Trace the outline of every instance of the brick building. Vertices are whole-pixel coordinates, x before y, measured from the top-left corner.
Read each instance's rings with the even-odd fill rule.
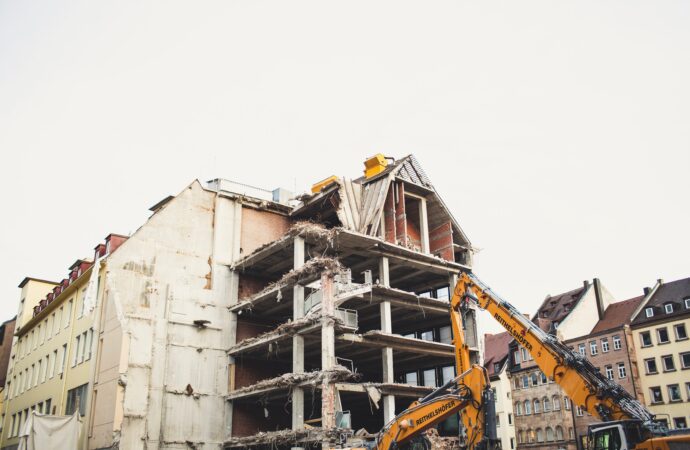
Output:
[[[584,356],[596,367],[609,378],[623,387],[640,402],[644,403],[641,388],[630,323],[634,312],[642,301],[643,296],[610,304],[592,330],[587,335],[566,341],[567,345]],[[576,405],[575,410],[575,431],[577,440],[581,443],[581,448],[585,448],[588,424],[600,421]],[[594,284],[595,292],[600,286],[599,281],[595,279]]]

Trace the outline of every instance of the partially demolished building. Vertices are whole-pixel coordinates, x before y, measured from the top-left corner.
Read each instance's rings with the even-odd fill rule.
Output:
[[[366,175],[354,180],[332,177],[314,186],[311,193],[295,200],[286,190],[265,191],[218,178],[204,186],[197,181],[153,206],[150,218],[116,248],[97,253],[93,261],[95,289],[85,313],[92,327],[93,356],[81,370],[87,382],[80,400],[88,449],[196,449],[337,446],[356,439],[355,434],[374,433],[412,401],[455,376],[447,299],[459,273],[472,265],[472,246],[412,155],[395,161],[379,155],[366,161]],[[476,361],[478,354],[474,315],[467,316],[467,337]],[[441,425],[441,432],[457,436],[458,420]],[[14,441],[0,443],[6,449],[16,448]]]
[[[358,436],[375,432],[416,399],[455,376],[447,300],[459,272],[472,266],[471,244],[412,155],[390,163],[380,155],[365,162],[365,177],[353,180],[331,177],[316,185],[286,216],[291,226],[283,236],[241,256],[230,268],[239,279],[229,309],[236,327],[231,337],[228,400],[232,416],[226,448],[242,448],[267,445],[306,446],[310,444],[341,445],[358,429]],[[468,338],[475,360],[478,356],[475,316],[467,318]],[[448,431],[457,434],[457,420],[446,425]]]

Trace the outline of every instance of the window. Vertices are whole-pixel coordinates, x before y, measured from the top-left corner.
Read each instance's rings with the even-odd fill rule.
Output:
[[[515,412],[516,416],[521,416],[522,414],[522,405],[520,402],[516,402],[514,406],[515,406]]]
[[[542,384],[546,384],[547,383],[547,379],[546,375],[542,372],[540,372],[540,380]]]
[[[614,379],[613,368],[611,365],[607,365],[605,368],[606,376],[609,380],[613,380]]]
[[[442,383],[445,384],[449,382],[455,378],[455,367],[453,366],[446,366],[441,368],[442,376]],[[89,358],[90,356],[90,350],[89,352]]]
[[[76,388],[69,390],[67,394],[67,401],[65,414],[69,415],[73,414],[76,410],[78,403],[79,411],[79,415],[84,416],[85,412],[87,397],[87,392],[88,382]]]
[[[515,438],[510,438],[510,449],[513,450],[514,450],[515,446]]]
[[[644,359],[646,374],[654,374],[658,373],[658,370],[655,358]]]
[[[679,355],[681,363],[681,368],[686,369],[690,368],[690,352],[679,353]],[[690,396],[689,399],[690,401]]]
[[[76,366],[78,357],[78,351],[80,347],[80,345],[81,335],[75,337],[75,342],[73,347],[72,356],[71,366],[73,367]]]
[[[45,414],[51,414],[51,411],[52,399],[47,399],[45,403]]]
[[[626,373],[626,368],[624,363],[618,363],[618,375],[619,379],[623,379],[626,378],[627,374]]]
[[[690,309],[690,296],[689,298],[685,298],[684,301],[685,307],[686,309]]]
[[[61,322],[63,310],[63,307],[59,307],[61,308],[57,311],[57,314],[53,321],[54,331],[53,329],[54,333],[52,334],[56,335],[59,334],[61,327]]]
[[[417,373],[416,371],[414,372],[410,372],[405,374],[405,383],[409,385],[414,385],[414,386],[418,385],[418,380]]]
[[[550,412],[551,410],[551,402],[548,397],[544,397],[542,401],[543,401],[543,411],[546,412]]]
[[[585,356],[586,354],[586,347],[584,343],[580,344],[579,344],[578,348],[579,352],[582,356]]]
[[[521,351],[517,350],[513,353],[513,357],[514,363],[515,365],[519,365],[521,363],[520,352]]]
[[[511,425],[513,424],[513,420],[512,415],[511,413],[508,413],[508,424]]]
[[[43,365],[41,373],[41,383],[45,382],[47,377],[48,372],[49,356],[50,355],[46,355],[45,359],[45,363]]]
[[[524,415],[531,415],[531,401],[527,400],[526,399],[523,403],[524,411]]]
[[[524,388],[528,388],[529,386],[529,380],[527,376],[525,375],[526,376],[522,376],[522,387]]]
[[[563,428],[560,426],[556,426],[555,429],[555,439],[558,441],[560,441],[564,439],[563,432]]]
[[[452,342],[452,336],[451,327],[449,326],[444,326],[439,329],[439,334],[440,342],[442,343],[451,344]],[[90,329],[91,333],[93,333],[93,329]]]
[[[536,372],[530,375],[531,385],[533,386],[537,386],[538,384],[538,376]]]
[[[423,371],[423,385],[429,387],[437,387],[435,369],[428,369]]]
[[[516,377],[516,378],[513,379],[514,383],[514,387],[516,390],[520,388],[520,379]]]
[[[58,350],[57,349],[53,351],[53,355],[52,360],[50,366],[50,373],[49,378],[53,378],[55,374],[55,370],[57,363]]]
[[[570,410],[570,401],[568,397],[564,397],[564,406],[565,410]]]
[[[675,366],[673,358],[673,355],[665,355],[661,357],[661,358],[663,366],[664,372],[675,371]]]
[[[518,443],[524,443],[524,432],[521,430],[519,430],[518,433]]]
[[[537,442],[544,442],[544,436],[543,432],[541,428],[537,428],[536,432],[536,436]]]
[[[676,324],[678,325],[674,325],[674,330],[676,338],[677,341],[684,340],[688,339],[687,330],[686,332],[685,324]]]
[[[675,429],[682,429],[687,428],[687,423],[685,417],[677,417],[673,419]]]
[[[690,382],[686,382],[685,387],[686,385],[686,395],[689,400],[690,400]]]
[[[63,344],[62,349],[62,356],[61,360],[60,369],[58,373],[60,374],[64,373],[67,354],[67,344]]]
[[[647,318],[653,317],[654,315],[654,310],[652,307],[649,307],[645,308],[645,314]]]
[[[621,348],[621,341],[620,336],[616,335],[617,336],[613,336],[613,344],[614,350],[620,350]]]
[[[496,414],[495,419],[496,423],[496,427],[499,428],[500,426],[500,415],[498,414]]]
[[[571,427],[569,427],[568,431],[569,439],[574,439],[575,437],[574,433],[574,429]]]
[[[521,351],[522,361],[528,361],[532,359],[531,355],[529,353],[525,348],[521,348],[520,351]]]
[[[533,430],[529,429],[528,428],[526,435],[527,433],[527,437],[528,443],[532,443],[534,442],[535,434]]]
[[[661,388],[657,386],[658,387],[651,387],[650,390],[650,394],[651,404],[654,404],[663,403],[663,398]]]
[[[601,340],[602,350],[603,353],[607,353],[609,350],[609,343],[607,338],[605,338]]]
[[[576,405],[575,409],[576,415],[577,417],[583,416],[583,411],[581,407]]]
[[[596,341],[591,341],[590,344],[590,353],[593,357],[594,356],[598,354],[598,350]]]
[[[661,328],[657,329],[658,344],[664,344],[670,342],[668,332],[666,328],[664,327],[665,328]]]
[[[434,341],[433,330],[429,330],[431,331],[425,331],[420,333],[420,339],[427,341]]]
[[[84,360],[85,355],[86,351],[86,338],[88,334],[88,330],[81,335],[81,340],[80,345],[82,346],[77,349],[78,353],[78,364],[82,363]]]
[[[672,384],[667,386],[668,389],[669,399],[670,402],[677,402],[682,401],[679,385],[677,384]]]
[[[546,441],[548,441],[550,442],[554,440],[554,433],[552,428],[550,427],[546,427],[545,433],[546,437]]]
[[[541,401],[537,399],[534,399],[533,402],[533,408],[534,414],[537,414],[541,412]]]
[[[54,319],[55,314],[53,313],[51,316],[46,319],[46,325],[45,323],[46,333],[47,339],[50,340],[52,336],[53,324],[52,322]]]
[[[439,300],[449,300],[450,298],[450,290],[448,286],[446,286],[436,290],[436,298]]]
[[[552,399],[553,403],[553,410],[556,411],[560,411],[561,408],[560,399],[557,395],[554,395]]]
[[[670,314],[673,313],[673,305],[672,303],[668,303],[664,305],[665,312],[666,314]]]
[[[643,347],[647,347],[652,346],[652,341],[651,337],[650,332],[646,331],[640,333],[641,345]]]

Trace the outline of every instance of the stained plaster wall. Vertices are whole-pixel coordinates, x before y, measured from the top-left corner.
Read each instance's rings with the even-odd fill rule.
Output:
[[[227,393],[227,349],[233,323],[227,308],[234,279],[227,266],[237,257],[239,246],[239,223],[242,207],[236,200],[222,197],[194,182],[150,218],[107,262],[98,362],[95,374],[96,388],[90,448],[103,448],[119,440],[120,449],[161,449],[188,448],[186,441],[196,443],[198,449],[219,449],[225,436],[227,409],[224,397]],[[207,321],[204,327],[196,326],[193,321]]]
[[[595,290],[592,284],[590,284],[578,303],[561,322],[558,326],[557,331],[557,337],[562,341],[572,339],[586,335],[590,332],[599,320]],[[604,311],[615,299],[606,288],[602,285],[602,298]]]

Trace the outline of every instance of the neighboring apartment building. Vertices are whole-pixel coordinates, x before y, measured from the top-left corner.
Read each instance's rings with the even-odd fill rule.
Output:
[[[639,378],[638,369],[630,323],[634,312],[642,301],[643,296],[609,304],[604,313],[590,332],[583,336],[564,342],[570,347],[584,356],[606,376],[620,385],[641,402],[644,403]],[[586,448],[587,442],[587,429],[590,424],[601,421],[576,405],[575,410],[575,433],[581,448]],[[598,279],[594,279],[595,295],[601,286]]]
[[[509,357],[510,351],[509,346],[512,340],[511,336],[507,331],[496,335],[486,334],[484,338],[484,365],[488,372],[496,403],[496,414],[497,434],[501,442],[501,449],[506,450],[514,450],[517,444],[516,440],[511,385],[508,375]]]
[[[515,414],[516,432],[519,449],[563,449],[574,450],[578,447],[575,435],[575,410],[572,406],[569,398],[565,396],[561,388],[553,382],[550,374],[545,374],[540,371],[530,354],[516,343],[512,341],[509,373],[512,383],[513,405]],[[585,335],[592,329],[592,325],[614,299],[601,285],[598,290],[586,280],[582,287],[556,296],[547,296],[531,320],[543,330],[556,336],[562,341]]]
[[[3,448],[12,448],[18,444],[19,431],[33,410],[43,414],[70,415],[78,408],[84,417],[90,390],[89,385],[93,352],[93,311],[91,306],[95,301],[98,273],[92,276],[93,262],[85,260],[77,260],[69,269],[69,275],[59,283],[28,311],[25,302],[20,301],[23,324],[16,332],[16,339],[12,351],[12,361],[6,385],[8,393],[1,444]],[[106,248],[113,252],[126,237],[112,234],[106,238],[106,243],[95,247],[95,258],[105,257]],[[46,282],[26,277],[19,286],[22,290],[22,299],[27,298],[27,292],[40,289]],[[89,291],[89,285],[94,285],[93,291]],[[82,443],[87,438],[82,435]]]
[[[2,436],[2,432],[4,425],[4,419],[5,415],[4,404],[7,398],[8,391],[5,390],[6,378],[10,360],[14,329],[16,321],[16,317],[9,320],[0,325],[0,436]]]
[[[690,278],[665,283],[661,279],[647,294],[634,313],[631,326],[640,376],[641,388],[648,409],[660,419],[666,421],[670,428],[686,428],[690,420],[690,342],[688,338],[690,330]]]

